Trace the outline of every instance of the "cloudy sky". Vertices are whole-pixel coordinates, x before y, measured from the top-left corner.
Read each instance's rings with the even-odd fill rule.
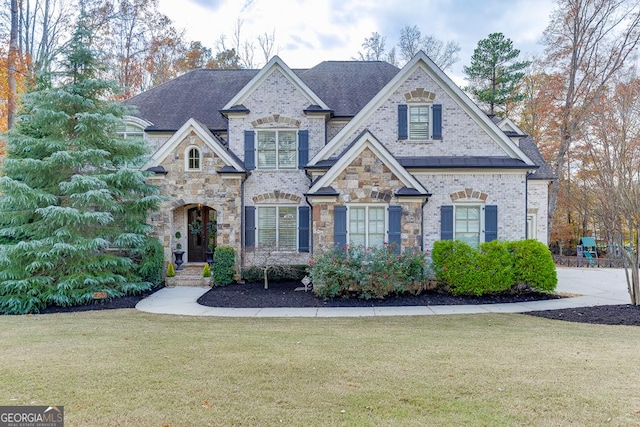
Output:
[[[521,57],[542,52],[542,47],[539,42],[555,4],[553,0],[300,0],[159,0],[159,6],[161,11],[172,19],[176,27],[186,29],[188,40],[199,40],[206,46],[213,48],[220,35],[225,35],[230,42],[237,19],[242,20],[241,39],[255,41],[258,35],[275,31],[277,54],[292,68],[309,68],[325,60],[352,60],[362,48],[362,42],[374,32],[386,37],[387,51],[398,43],[400,27],[418,25],[423,35],[432,35],[443,41],[454,41],[461,46],[460,59],[447,73],[460,85],[465,84],[461,67],[468,64],[478,41],[495,32],[500,32],[513,41],[515,47],[521,50]],[[261,59],[256,50],[256,63]]]

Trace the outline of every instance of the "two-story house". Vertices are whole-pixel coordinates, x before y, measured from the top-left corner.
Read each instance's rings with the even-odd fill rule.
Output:
[[[193,71],[125,101],[138,109],[125,132],[144,136],[154,153],[142,167],[155,173],[150,179],[166,198],[160,210],[151,217],[158,237],[164,242],[167,262],[176,243],[182,243],[186,262],[202,262],[208,243],[235,247],[239,267],[255,264],[276,263],[305,264],[313,253],[348,244],[381,245],[386,242],[403,249],[430,249],[440,239],[461,239],[475,246],[484,241],[532,238],[547,242],[547,191],[552,175],[532,140],[511,121],[488,116],[421,51],[401,69],[384,62],[328,61],[309,69],[291,69],[277,56],[259,70],[202,69]]]

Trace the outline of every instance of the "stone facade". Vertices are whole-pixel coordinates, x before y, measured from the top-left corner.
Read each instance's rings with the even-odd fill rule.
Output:
[[[166,175],[157,176],[149,181],[158,187],[164,200],[159,211],[151,217],[155,232],[165,247],[165,259],[170,260],[178,242],[182,245],[183,250],[188,250],[186,239],[188,232],[186,212],[189,207],[201,205],[215,210],[219,226],[216,238],[218,246],[227,245],[234,247],[239,255],[241,247],[242,179],[238,176],[229,176],[218,172],[225,166],[223,160],[198,138],[193,133],[175,147],[170,154],[159,164],[167,171]],[[185,155],[190,147],[197,147],[201,153],[201,170],[187,171]],[[181,238],[176,240],[175,233],[180,232]]]
[[[217,245],[231,245],[236,250],[237,268],[273,263],[305,264],[313,254],[334,247],[334,217],[337,206],[400,206],[400,232],[402,249],[430,249],[441,237],[441,206],[490,206],[498,208],[497,236],[501,241],[526,238],[528,224],[535,229],[535,238],[547,243],[547,180],[528,180],[527,157],[468,101],[434,70],[425,56],[412,62],[368,104],[370,108],[362,111],[353,118],[332,118],[327,112],[331,108],[309,109],[319,102],[279,60],[271,63],[238,96],[236,104],[222,108],[228,121],[226,131],[218,135],[226,142],[200,137],[209,132],[206,128],[189,132],[179,141],[172,140],[172,134],[152,134],[150,144],[162,154],[152,166],[162,167],[166,173],[151,178],[165,199],[159,212],[154,213],[151,218],[156,234],[164,244],[166,260],[172,259],[176,230],[184,236],[188,234],[187,211],[194,206],[208,207],[214,211],[218,224]],[[258,247],[245,248],[245,209],[272,206],[310,207],[310,251],[271,251]],[[245,169],[245,132],[267,130],[308,131],[308,164],[294,169]],[[442,105],[442,138],[417,141],[398,138],[399,104]],[[515,168],[491,166],[473,168],[417,167],[403,169],[398,159],[445,158],[474,158],[521,159],[523,166]],[[201,154],[201,167],[189,171],[187,155],[191,148],[197,148]],[[377,142],[357,152],[353,147],[367,143],[361,136],[368,133]],[[327,180],[320,192],[309,194],[316,182],[323,179]],[[347,162],[346,153],[356,153],[355,157]]]

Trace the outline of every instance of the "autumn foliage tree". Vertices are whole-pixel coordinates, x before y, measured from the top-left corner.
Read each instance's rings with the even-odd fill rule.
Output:
[[[544,43],[546,47],[545,65],[550,76],[553,93],[551,100],[554,106],[550,111],[555,128],[549,133],[556,139],[552,162],[557,179],[552,184],[549,203],[550,217],[549,230],[553,229],[553,219],[557,206],[564,175],[571,176],[566,166],[571,162],[572,148],[581,137],[587,119],[594,113],[594,109],[604,90],[630,65],[630,61],[637,52],[640,41],[640,3],[636,0],[559,0],[550,22],[544,34]]]

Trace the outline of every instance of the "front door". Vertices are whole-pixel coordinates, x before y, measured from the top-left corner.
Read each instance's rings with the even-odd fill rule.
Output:
[[[217,225],[215,211],[207,207],[197,207],[189,208],[187,212],[188,224],[188,262],[206,262],[206,257],[205,252],[208,250],[210,245],[215,246],[215,241]]]

